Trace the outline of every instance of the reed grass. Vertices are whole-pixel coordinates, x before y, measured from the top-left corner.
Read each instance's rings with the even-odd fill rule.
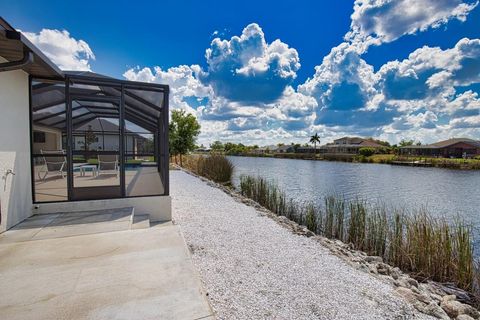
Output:
[[[480,263],[476,262],[473,253],[472,228],[458,217],[452,223],[443,218],[433,217],[425,207],[408,213],[404,210],[395,209],[389,214],[386,205],[371,206],[361,199],[348,201],[338,196],[326,196],[322,208],[312,203],[299,204],[291,199],[272,182],[260,177],[240,176],[240,193],[253,200],[278,215],[284,216],[306,227],[317,234],[333,239],[338,239],[346,243],[350,243],[355,249],[363,251],[370,255],[381,256],[386,263],[396,266],[420,280],[430,280],[454,283],[458,287],[480,297]]]
[[[183,163],[183,167],[199,175],[207,178],[219,183],[230,184],[234,169],[234,165],[229,159],[222,155],[213,154],[206,156],[189,156],[185,157]]]

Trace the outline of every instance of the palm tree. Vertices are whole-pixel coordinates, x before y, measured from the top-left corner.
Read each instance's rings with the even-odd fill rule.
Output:
[[[318,134],[319,133],[315,133],[310,139],[310,143],[313,143],[314,144],[315,154],[315,158],[316,156],[316,149],[317,151],[316,146],[318,142],[320,145],[320,138]]]

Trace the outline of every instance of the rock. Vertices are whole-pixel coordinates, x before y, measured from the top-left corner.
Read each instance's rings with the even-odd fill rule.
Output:
[[[465,314],[461,314],[463,315],[459,315],[456,319],[457,320],[475,320],[475,319]]]
[[[364,260],[358,257],[355,257],[350,260],[353,262],[358,263],[362,263]]]
[[[398,282],[398,286],[407,288],[411,288],[411,286],[408,282],[406,278],[399,278],[399,279],[395,281]]]
[[[365,261],[369,263],[375,262],[379,263],[383,263],[383,261],[382,257],[376,256],[367,256],[366,258],[365,256]]]
[[[416,280],[412,278],[408,278],[407,281],[410,285],[415,287],[418,288],[418,284],[417,280]]]
[[[388,265],[384,263],[379,263],[377,266],[378,273],[384,275],[389,275],[391,267]]]
[[[455,318],[459,316],[460,315],[467,315],[475,319],[479,318],[480,316],[480,312],[471,306],[467,305],[455,300],[442,300],[441,305],[442,308],[450,317]]]
[[[421,293],[419,289],[417,287],[413,286],[410,287],[410,288],[414,293],[419,294]]]
[[[447,320],[450,319],[450,318],[444,310],[436,303],[432,301],[422,310],[419,310],[427,314],[433,316],[439,319],[443,319]]]
[[[442,302],[452,301],[456,300],[456,296],[454,295],[446,295],[442,297]]]
[[[396,291],[397,293],[410,303],[412,303],[413,304],[418,302],[417,298],[415,293],[409,289],[404,287],[400,287],[396,289]]]
[[[393,268],[390,273],[390,274],[394,280],[398,280],[400,276],[400,273],[395,269],[397,268]]]
[[[465,291],[457,287],[453,284],[452,283],[448,283],[438,284],[437,282],[436,286],[441,288],[442,291],[449,295],[455,295],[457,300],[463,303],[472,304],[473,302],[471,296]]]
[[[370,265],[368,266],[370,273],[374,274],[378,274],[378,272],[377,268],[373,265]]]
[[[426,304],[431,304],[429,303],[433,302],[431,297],[428,295],[424,293],[419,293],[421,294],[417,294],[417,299]],[[412,291],[414,292],[413,289]]]
[[[400,287],[395,290],[401,296],[408,302],[414,306],[417,310],[423,313],[436,317],[440,319],[449,319],[447,314],[440,306],[431,300],[427,303],[423,303],[421,299],[428,300],[424,297],[422,297],[411,290],[404,287]]]

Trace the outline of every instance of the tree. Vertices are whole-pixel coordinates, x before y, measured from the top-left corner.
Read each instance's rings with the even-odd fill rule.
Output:
[[[169,126],[169,135],[170,153],[176,156],[180,154],[180,165],[183,165],[182,160],[182,155],[194,150],[195,146],[196,139],[200,132],[200,125],[197,120],[192,114],[188,114],[183,110],[174,110],[171,116],[171,120]]]
[[[218,141],[214,141],[210,146],[211,150],[215,152],[217,152],[224,151],[225,147],[222,143],[223,142],[221,142],[217,140]]]
[[[399,144],[400,147],[411,146],[416,142],[413,140],[406,140],[402,139]]]
[[[367,147],[363,147],[359,149],[359,154],[366,157],[373,156],[371,155],[375,154],[375,148]]]
[[[92,125],[88,125],[88,127],[86,131],[85,132],[84,139],[85,140],[78,143],[83,144],[85,152],[90,150],[90,145],[98,141],[98,139],[95,133],[93,132]]]
[[[315,133],[314,135],[310,137],[310,143],[313,143],[314,144],[315,154],[316,156],[317,150],[316,146],[318,142],[319,145],[320,143],[320,139],[318,133]]]

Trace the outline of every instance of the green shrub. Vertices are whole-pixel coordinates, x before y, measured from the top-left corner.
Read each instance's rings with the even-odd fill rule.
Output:
[[[376,151],[375,148],[367,147],[363,147],[359,149],[359,154],[366,157],[372,156],[375,152]]]

